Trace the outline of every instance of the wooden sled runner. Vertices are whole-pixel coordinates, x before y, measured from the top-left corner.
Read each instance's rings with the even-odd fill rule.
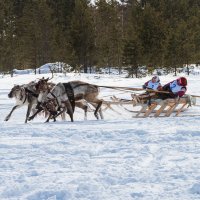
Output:
[[[103,103],[104,107],[104,111],[108,109],[110,109],[116,112],[118,112],[112,107],[115,106],[113,105],[122,107],[126,110],[133,113],[134,115],[133,117],[139,118],[152,117],[168,117],[172,115],[173,113],[173,116],[179,116],[181,112],[185,111],[188,107],[196,104],[196,98],[189,95],[185,95],[182,97],[178,99],[168,99],[164,100],[158,99],[151,99],[150,105],[148,102],[145,102],[140,100],[137,95],[131,94],[132,99],[131,100],[116,98],[118,97],[113,96],[110,101],[104,101]],[[131,105],[132,109],[130,111],[130,107]],[[129,109],[127,109],[127,106],[129,106]]]

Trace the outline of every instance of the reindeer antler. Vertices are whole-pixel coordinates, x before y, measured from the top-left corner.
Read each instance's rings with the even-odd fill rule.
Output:
[[[53,74],[51,78],[49,78],[49,77],[45,79],[44,80],[44,76],[42,80],[46,81],[46,82],[52,79],[53,79]]]

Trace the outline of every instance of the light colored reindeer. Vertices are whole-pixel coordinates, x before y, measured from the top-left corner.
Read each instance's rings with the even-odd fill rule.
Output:
[[[35,82],[33,81],[28,84],[18,85],[14,85],[14,86],[11,90],[8,95],[9,98],[15,98],[16,102],[15,105],[7,116],[6,115],[5,121],[8,121],[10,118],[14,110],[16,110],[16,109],[26,105],[28,106],[25,121],[26,124],[28,119],[28,118],[30,114],[31,110],[33,107],[33,106],[37,104],[37,101],[38,95],[35,89]]]

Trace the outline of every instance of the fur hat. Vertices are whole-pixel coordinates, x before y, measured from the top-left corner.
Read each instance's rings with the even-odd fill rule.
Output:
[[[157,82],[160,82],[159,76],[156,75],[152,77],[152,81],[153,79]]]
[[[181,77],[178,79],[177,80],[178,85],[183,86],[187,86],[187,79],[185,77]]]

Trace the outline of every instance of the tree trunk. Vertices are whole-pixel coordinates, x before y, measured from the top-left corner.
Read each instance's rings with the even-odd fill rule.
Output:
[[[84,73],[87,73],[88,69],[87,71],[87,65],[85,63],[83,67],[84,69]]]
[[[187,73],[189,77],[190,72],[189,71],[189,67],[187,62]]]
[[[133,79],[133,74],[134,68],[135,67],[131,66],[131,76]]]
[[[138,77],[138,67],[135,66],[135,75],[137,79]]]
[[[121,71],[122,71],[120,66],[118,67],[119,75],[121,75]]]
[[[175,65],[175,76],[177,76],[177,67]]]
[[[91,65],[89,66],[90,74],[92,73],[92,66]]]

